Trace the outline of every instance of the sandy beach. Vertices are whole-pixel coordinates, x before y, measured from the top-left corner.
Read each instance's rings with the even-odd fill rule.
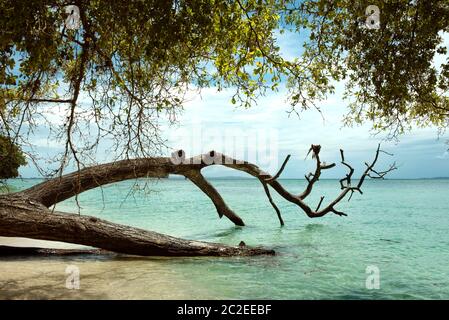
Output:
[[[62,242],[49,241],[29,239],[28,238],[10,237],[0,237],[0,246],[4,246],[27,247],[45,248],[64,249],[71,249],[82,248],[82,246],[70,244]]]
[[[79,256],[22,256],[0,257],[0,299],[133,299],[170,299],[207,298],[210,294],[207,290],[198,288],[192,291],[192,284],[187,278],[174,271],[164,258],[147,258],[127,256],[77,255]],[[10,237],[0,237],[0,246],[34,247],[64,249],[86,248],[80,246],[59,242]],[[80,282],[80,288],[75,290],[67,287],[67,280],[74,267],[79,270]]]

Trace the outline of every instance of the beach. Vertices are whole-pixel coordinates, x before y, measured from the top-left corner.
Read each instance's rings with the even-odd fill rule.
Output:
[[[51,241],[39,240],[23,238],[15,237],[0,237],[0,246],[28,247],[41,248],[69,249],[75,249],[82,248],[82,246],[71,244],[61,242]]]

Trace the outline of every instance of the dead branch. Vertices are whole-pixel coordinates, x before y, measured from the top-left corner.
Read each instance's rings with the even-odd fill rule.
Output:
[[[290,158],[291,155],[288,155],[285,159],[278,172],[272,177],[264,180],[267,182],[274,180],[276,180],[281,174],[285,167],[287,163]]]
[[[210,152],[186,159],[184,151],[180,150],[174,153],[172,157],[160,157],[126,160],[92,167],[84,169],[79,172],[41,183],[23,192],[29,197],[49,207],[57,203],[84,191],[106,184],[128,179],[147,177],[164,178],[171,174],[182,175],[191,181],[209,197],[214,204],[220,218],[224,215],[235,224],[243,226],[244,222],[225,202],[219,193],[201,174],[201,170],[212,165],[222,165],[237,170],[245,172],[256,178],[261,182],[268,199],[276,212],[281,225],[285,224],[280,211],[270,194],[269,187],[273,188],[278,194],[286,200],[297,205],[310,218],[321,217],[329,213],[334,213],[338,215],[346,215],[334,207],[350,193],[349,200],[355,191],[362,193],[361,188],[365,179],[373,177],[382,178],[389,172],[397,168],[394,164],[384,171],[376,171],[374,168],[382,151],[379,146],[376,151],[374,159],[367,167],[356,186],[351,185],[354,169],[346,162],[343,150],[340,150],[341,158],[341,164],[347,167],[349,171],[344,178],[340,180],[341,192],[337,197],[322,208],[324,198],[322,198],[314,211],[304,200],[311,192],[314,185],[319,179],[323,170],[333,168],[335,164],[327,164],[321,161],[320,156],[321,147],[317,145],[312,145],[310,150],[316,163],[316,170],[308,175],[305,191],[299,195],[292,194],[284,188],[278,180],[290,157],[287,156],[278,172],[273,176],[248,161],[237,160],[215,151]]]
[[[276,212],[280,223],[282,227],[284,224],[284,222],[281,213],[279,209],[272,198],[267,184],[266,180],[259,179],[261,182],[263,186],[265,192],[270,203]],[[288,159],[289,158],[285,159],[288,160]]]
[[[305,177],[308,183],[305,190],[299,195],[299,199],[304,200],[312,191],[314,185],[319,179],[321,175],[321,171],[324,170],[329,169],[335,166],[335,164],[334,163],[330,164],[321,163],[319,153],[321,149],[321,145],[311,145],[311,147],[307,155],[311,152],[312,152],[312,158],[316,160],[316,168],[314,173],[311,173],[311,172],[307,175]]]

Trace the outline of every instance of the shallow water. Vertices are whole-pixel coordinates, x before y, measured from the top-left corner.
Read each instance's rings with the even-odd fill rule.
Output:
[[[129,299],[140,298],[266,299],[449,299],[449,180],[402,180],[366,181],[364,196],[355,195],[351,202],[344,202],[338,207],[348,213],[348,217],[328,216],[317,219],[309,219],[297,207],[275,196],[278,205],[282,211],[286,225],[281,228],[259,182],[255,180],[211,180],[231,207],[243,218],[247,226],[236,227],[224,218],[219,220],[213,205],[206,196],[188,181],[171,179],[149,182],[149,192],[129,193],[135,182],[127,181],[84,193],[79,198],[82,213],[181,237],[237,245],[242,239],[248,245],[262,245],[276,249],[277,256],[234,258],[156,258],[118,257],[0,258],[0,298],[26,299],[31,298],[98,298],[102,299],[115,298]],[[322,180],[308,201],[315,206],[322,193],[329,200],[338,193],[338,181]],[[80,271],[80,290],[66,289],[66,265],[76,265]],[[367,266],[376,266],[380,272],[380,289],[366,289]],[[299,192],[304,186],[303,180],[282,180],[283,184],[291,191]],[[16,190],[35,184],[37,180],[15,180],[10,182]],[[56,209],[76,212],[76,203],[72,200],[60,203]]]

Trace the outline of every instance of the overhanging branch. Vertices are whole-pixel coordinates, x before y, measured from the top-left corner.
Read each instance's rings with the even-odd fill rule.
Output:
[[[144,177],[165,178],[170,174],[182,175],[191,181],[207,195],[213,202],[220,217],[225,216],[235,224],[243,226],[244,222],[234,211],[229,208],[220,194],[205,178],[200,172],[203,168],[214,165],[222,165],[229,168],[245,172],[256,178],[261,182],[268,199],[276,213],[281,225],[284,224],[280,210],[274,201],[270,193],[269,187],[273,188],[284,199],[298,206],[307,216],[312,218],[321,217],[329,213],[333,213],[341,216],[346,215],[334,207],[350,193],[349,200],[355,191],[362,193],[361,187],[366,178],[384,178],[387,173],[396,169],[396,164],[391,165],[386,171],[379,171],[374,168],[382,151],[379,146],[376,151],[374,159],[367,167],[356,186],[350,185],[355,170],[346,162],[343,150],[340,150],[342,165],[346,166],[349,171],[344,179],[340,179],[341,191],[338,196],[323,207],[324,197],[321,197],[315,211],[304,200],[312,191],[314,185],[319,179],[323,170],[333,168],[335,164],[326,164],[320,160],[320,145],[312,145],[310,151],[316,163],[316,170],[308,175],[305,191],[299,195],[292,194],[284,188],[278,179],[291,156],[287,156],[278,172],[273,176],[262,170],[256,165],[245,161],[237,160],[220,153],[213,151],[190,158],[185,158],[185,153],[181,150],[175,153],[184,155],[179,158],[160,157],[125,160],[83,169],[77,172],[44,182],[24,191],[25,194],[48,207],[87,190],[107,184],[124,180]]]

